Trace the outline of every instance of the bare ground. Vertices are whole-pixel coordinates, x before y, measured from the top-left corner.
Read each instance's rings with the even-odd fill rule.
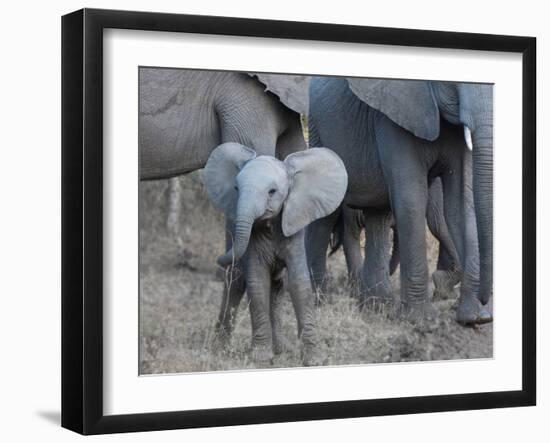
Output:
[[[245,296],[238,314],[234,336],[228,349],[220,350],[215,346],[214,325],[217,317],[224,284],[217,275],[215,258],[224,251],[223,223],[221,215],[212,208],[202,188],[201,173],[195,172],[179,179],[182,191],[182,207],[178,235],[168,233],[166,226],[167,181],[140,183],[140,373],[149,374],[247,369],[258,368],[258,364],[249,359],[251,328]],[[434,301],[440,315],[434,323],[415,326],[384,313],[369,309],[359,310],[348,286],[343,254],[339,252],[329,259],[329,274],[331,278],[328,293],[328,301],[317,308],[319,343],[326,365],[338,365],[414,361],[483,358],[492,358],[493,332],[491,324],[475,328],[464,328],[454,321],[456,299]],[[284,308],[284,332],[289,348],[274,360],[261,367],[293,367],[301,365],[299,341],[296,336],[296,321],[288,296]],[[429,238],[430,267],[433,271],[437,245],[433,239]],[[399,291],[398,275],[391,278],[396,298]]]

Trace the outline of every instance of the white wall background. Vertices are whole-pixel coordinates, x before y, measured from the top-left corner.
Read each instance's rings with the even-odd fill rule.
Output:
[[[538,40],[538,65],[539,227],[550,223],[549,182],[543,176],[543,170],[550,170],[549,156],[542,157],[544,122],[550,121],[550,111],[543,112],[543,105],[550,103],[549,92],[543,88],[542,79],[550,74],[550,34],[544,2],[532,0],[486,4],[476,0],[465,0],[449,3],[436,0],[374,2],[345,0],[330,3],[282,0],[276,2],[207,0],[174,3],[164,0],[58,1],[48,2],[5,2],[2,9],[0,86],[0,117],[2,137],[0,152],[0,357],[0,438],[4,441],[71,441],[83,438],[59,427],[60,399],[60,60],[60,16],[85,6],[90,7],[233,16],[365,25],[537,36]],[[547,441],[550,434],[550,384],[545,376],[550,369],[550,327],[543,323],[543,314],[550,305],[543,295],[550,291],[550,282],[542,279],[550,265],[550,236],[539,231],[539,366],[538,407],[528,408],[386,417],[135,434],[100,437],[93,440],[148,441],[256,441],[273,442],[303,440],[334,441],[361,439],[369,441],[396,441],[408,439],[430,442],[497,441]]]

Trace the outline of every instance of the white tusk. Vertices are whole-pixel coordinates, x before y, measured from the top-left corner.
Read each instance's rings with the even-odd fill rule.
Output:
[[[465,125],[464,126],[464,138],[467,145],[470,150],[474,149],[473,148],[471,132],[469,128]]]

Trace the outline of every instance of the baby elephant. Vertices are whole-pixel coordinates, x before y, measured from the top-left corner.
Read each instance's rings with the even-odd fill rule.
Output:
[[[240,261],[242,265],[249,302],[252,326],[252,344],[253,354],[256,359],[266,360],[281,352],[280,321],[274,311],[281,288],[282,277],[286,268],[288,287],[297,319],[298,333],[303,345],[302,357],[305,365],[319,364],[314,317],[314,297],[308,272],[304,240],[304,228],[313,221],[326,216],[338,208],[345,194],[347,186],[347,175],[343,162],[334,152],[325,148],[314,148],[292,154],[282,161],[270,156],[256,156],[255,151],[237,143],[223,143],[212,152],[204,170],[204,180],[209,198],[217,209],[223,211],[234,227],[233,244],[230,250],[218,258],[218,264],[225,267]]]

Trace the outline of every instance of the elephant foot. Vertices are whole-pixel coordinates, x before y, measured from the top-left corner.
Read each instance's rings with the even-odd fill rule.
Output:
[[[302,362],[305,367],[317,366],[327,365],[327,359],[319,350],[318,346],[311,344],[304,344],[302,348]]]
[[[454,288],[458,282],[453,279],[453,273],[449,271],[438,270],[433,273],[432,277],[434,284],[434,294],[433,292],[434,299],[440,300],[444,300],[453,299],[455,296]]]
[[[402,307],[402,318],[409,322],[413,324],[419,324],[425,322],[433,322],[438,316],[438,312],[430,301],[424,301],[426,302],[405,303]]]
[[[286,338],[280,337],[275,338],[274,336],[273,343],[273,354],[278,355],[288,351],[291,347],[290,344]]]
[[[273,352],[270,346],[263,344],[261,345],[253,344],[250,354],[250,357],[253,362],[259,365],[264,366],[272,363],[273,357]]]
[[[493,321],[493,317],[492,310],[487,309],[486,307],[482,307],[479,313],[479,319],[478,324],[482,324],[489,323]]]
[[[479,300],[475,297],[470,295],[461,295],[457,309],[457,322],[465,326],[482,324],[491,322],[493,320],[492,311],[489,306],[483,306]]]

